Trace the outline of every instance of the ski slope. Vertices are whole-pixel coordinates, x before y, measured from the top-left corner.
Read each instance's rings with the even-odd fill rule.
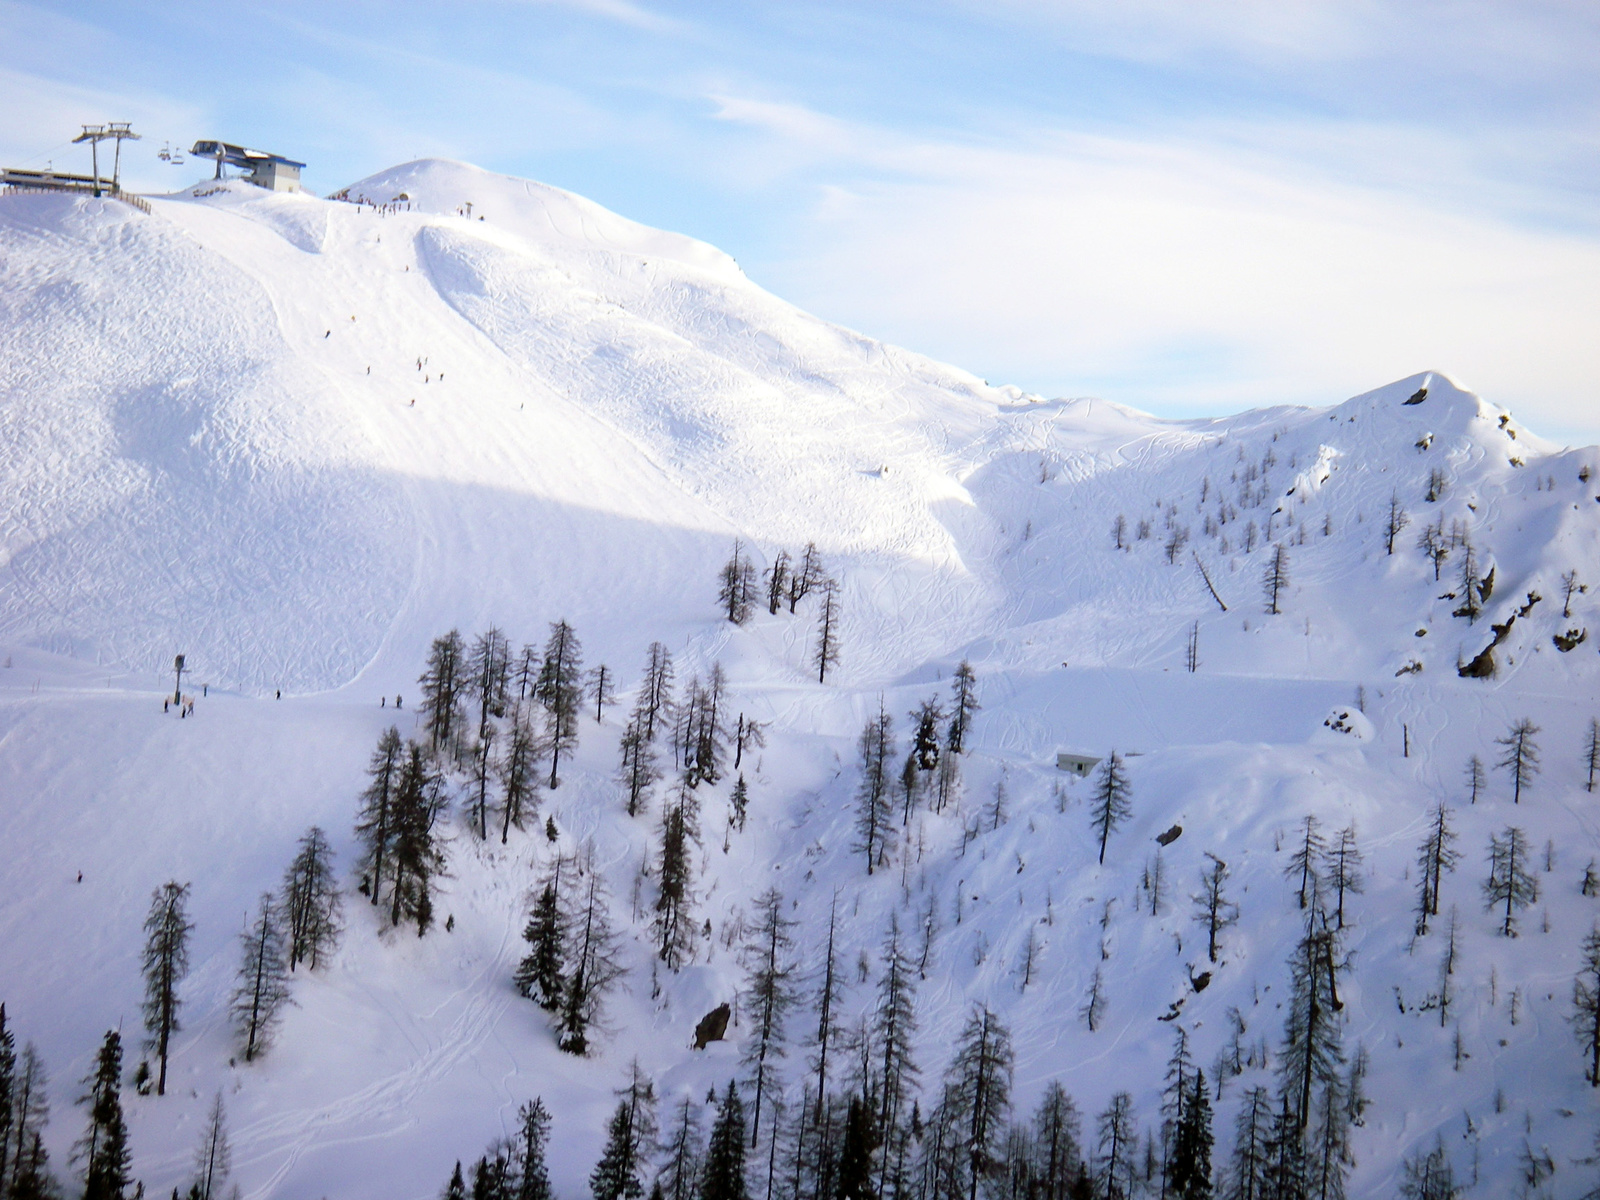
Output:
[[[182,1184],[212,1094],[224,1090],[244,1196],[430,1197],[537,1093],[554,1111],[556,1192],[581,1197],[626,1063],[637,1056],[667,1103],[736,1075],[739,1038],[692,1052],[694,1023],[739,985],[731,936],[768,885],[793,899],[807,963],[837,895],[852,1013],[870,1004],[887,923],[938,917],[928,976],[918,991],[920,1065],[929,1097],[971,1003],[988,1002],[1013,1028],[1019,1114],[1058,1076],[1090,1119],[1121,1089],[1154,1124],[1174,1009],[1208,1072],[1236,1010],[1275,1051],[1299,909],[1282,873],[1301,817],[1357,828],[1370,879],[1349,910],[1345,1043],[1373,1056],[1350,1195],[1395,1195],[1401,1160],[1441,1138],[1476,1196],[1512,1195],[1525,1145],[1559,1164],[1543,1195],[1579,1197],[1596,1182],[1587,1157],[1600,1114],[1565,1019],[1580,940],[1600,914],[1578,885],[1600,839],[1580,752],[1599,703],[1600,450],[1556,447],[1435,371],[1321,409],[1275,408],[1201,421],[1162,421],[1102,400],[1041,400],[830,325],[771,297],[714,247],[643,227],[554,188],[429,159],[352,184],[341,201],[207,182],[136,211],[109,201],[30,195],[0,197],[0,783],[10,855],[0,882],[0,999],[53,1071],[52,1155],[61,1167],[80,1124],[70,1103],[105,1028],[139,1029],[141,927],[152,887],[193,879],[194,963],[168,1097],[128,1097],[137,1173],[153,1196]],[[455,929],[393,933],[351,892],[343,947],[329,970],[300,980],[278,1044],[262,1063],[236,1064],[226,1016],[240,928],[312,822],[352,861],[351,823],[370,748],[393,720],[412,733],[416,679],[433,636],[496,626],[537,646],[558,617],[631,689],[652,640],[672,648],[681,681],[723,663],[735,708],[771,726],[752,765],[750,826],[723,843],[728,784],[705,790],[697,917],[713,929],[689,968],[652,970],[647,896],[633,921],[632,881],[657,840],[653,814],[627,819],[613,778],[626,703],[583,725],[577,762],[542,803],[561,831],[481,845],[457,824],[438,908]],[[543,1013],[511,987],[530,890],[552,853],[592,847],[628,936],[629,971],[591,1058],[559,1054]],[[858,731],[882,701],[899,725],[967,658],[982,700],[960,809],[910,818],[890,867],[868,877],[852,833]],[[737,537],[762,564],[813,541],[842,585],[842,660],[825,685],[814,677],[814,602],[737,627],[718,617],[715,577]],[[1413,936],[1416,845],[1435,801],[1449,805],[1464,859],[1443,886],[1460,938],[1450,1020],[1433,1008],[1444,935]],[[1539,851],[1541,899],[1506,940],[1478,894],[1488,836],[1515,822]],[[1129,751],[1135,814],[1097,865],[1082,782],[1054,770],[1057,750],[1102,754]],[[1470,806],[1461,768],[1525,715],[1540,726],[1545,769],[1515,810],[1502,771]],[[1209,852],[1228,861],[1243,916],[1213,968],[1188,903]],[[1416,539],[1431,522],[1460,527],[1495,586],[1478,619],[1458,618],[1460,545],[1435,576]],[[173,653],[205,688],[192,721],[161,712]],[[1185,831],[1162,855],[1168,901],[1154,915],[1139,882],[1172,824]],[[1264,613],[1261,574],[1276,543],[1290,556],[1280,615]],[[1092,1034],[1076,1014],[1100,966],[1112,1015]],[[1218,1109],[1218,1163],[1226,1161],[1235,1101],[1259,1072],[1232,1081]],[[1492,679],[1458,674],[1522,608],[1496,649]],[[1387,554],[1383,527],[1394,496],[1411,519]],[[1030,926],[1041,952],[1025,990],[1018,967]],[[1009,805],[998,828],[984,815],[1003,780]],[[1562,613],[1567,571],[1591,584]],[[1366,717],[1328,726],[1361,694]],[[1554,638],[1594,630],[1568,652]]]

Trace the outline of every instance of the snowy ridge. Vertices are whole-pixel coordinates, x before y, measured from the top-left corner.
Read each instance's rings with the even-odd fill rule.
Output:
[[[933,905],[938,928],[918,1007],[925,1101],[972,1002],[989,1003],[1014,1031],[1018,1112],[1058,1076],[1091,1119],[1117,1090],[1132,1092],[1141,1129],[1155,1124],[1174,1008],[1206,1070],[1229,1038],[1230,1007],[1277,1053],[1286,967],[1302,918],[1283,872],[1301,817],[1356,829],[1369,877],[1344,937],[1345,1048],[1373,1056],[1350,1195],[1395,1195],[1402,1160],[1442,1138],[1470,1195],[1512,1195],[1525,1143],[1559,1165],[1541,1195],[1582,1196],[1597,1109],[1565,1017],[1580,941],[1600,912],[1578,886],[1600,836],[1580,757],[1598,696],[1600,450],[1557,448],[1435,371],[1320,409],[1272,408],[1209,421],[1162,421],[1101,400],[1038,400],[824,323],[761,291],[720,250],[639,226],[557,189],[429,160],[351,184],[348,203],[203,183],[137,214],[112,202],[28,195],[0,198],[0,479],[0,764],[11,844],[27,849],[0,879],[0,993],[19,1037],[37,1041],[55,1079],[51,1149],[61,1164],[78,1125],[69,1101],[104,1028],[139,1026],[139,930],[150,889],[169,877],[194,880],[195,960],[168,1098],[129,1098],[137,1172],[153,1195],[181,1182],[212,1092],[225,1089],[245,1196],[429,1197],[538,1093],[555,1111],[554,1186],[581,1197],[625,1063],[636,1055],[668,1102],[736,1075],[738,1042],[688,1050],[694,1023],[739,985],[729,937],[768,885],[792,898],[808,963],[837,893],[851,1017],[870,1003],[891,912],[910,930]],[[345,868],[365,761],[403,692],[406,735],[429,639],[499,625],[520,645],[561,617],[628,690],[652,640],[671,647],[681,680],[723,664],[734,708],[771,725],[752,765],[750,826],[723,845],[728,783],[705,787],[696,919],[713,927],[691,967],[653,972],[647,914],[631,919],[633,877],[658,841],[658,809],[630,821],[613,781],[626,703],[583,726],[576,763],[543,802],[566,853],[590,845],[626,932],[629,971],[590,1059],[559,1053],[544,1014],[510,987],[530,890],[553,851],[539,832],[481,846],[457,823],[438,906],[453,932],[388,933],[352,892],[344,945],[330,970],[300,980],[279,1044],[261,1064],[233,1067],[226,1011],[242,921],[313,821],[329,830]],[[968,658],[982,699],[959,808],[914,814],[871,879],[853,845],[857,734],[883,701],[906,745],[906,716]],[[739,537],[762,565],[813,540],[842,585],[842,663],[825,686],[813,674],[815,602],[738,627],[717,618],[715,574]],[[1464,858],[1442,889],[1459,927],[1453,1007],[1442,1025],[1436,1005],[1445,916],[1415,937],[1416,846],[1435,802],[1448,805]],[[1510,823],[1527,829],[1542,893],[1515,939],[1501,938],[1479,895],[1487,839]],[[1134,813],[1097,866],[1084,782],[1054,770],[1057,750],[1102,754],[1130,750]],[[1461,769],[1523,716],[1540,726],[1545,769],[1515,809],[1502,771],[1468,804]],[[1188,902],[1211,853],[1227,861],[1242,915],[1213,967]],[[179,651],[210,686],[192,722],[160,713],[165,664]],[[1476,619],[1456,615],[1466,539],[1492,587]],[[1290,568],[1278,616],[1263,612],[1261,572],[1280,543]],[[1240,1095],[1271,1073],[1231,1080],[1217,1113],[1219,1165]],[[1160,852],[1169,894],[1157,913],[1141,883],[1171,825],[1184,833]],[[1111,1014],[1093,1033],[1076,1014],[1099,967]],[[1437,578],[1417,539],[1435,524],[1448,544]],[[1502,625],[1493,677],[1462,678]],[[1018,972],[1031,931],[1039,959],[1026,989]],[[1409,520],[1385,552],[1391,496]],[[997,826],[985,815],[1002,780],[1009,809]]]

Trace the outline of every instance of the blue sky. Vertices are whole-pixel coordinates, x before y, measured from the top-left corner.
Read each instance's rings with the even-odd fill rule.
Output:
[[[1217,413],[1263,403],[1326,403],[1420,369],[1443,369],[1559,440],[1600,440],[1600,4],[1535,0],[1501,3],[1353,0],[916,3],[657,3],[652,0],[507,0],[453,3],[0,3],[0,160],[76,166],[82,152],[65,145],[81,122],[131,118],[144,134],[127,171],[134,186],[163,191],[194,180],[204,166],[160,164],[154,151],[214,136],[308,160],[307,184],[321,193],[417,155],[442,155],[568,187],[637,220],[690,233],[729,250],[759,283],[820,315],[1044,395],[1094,394],[1171,415]]]

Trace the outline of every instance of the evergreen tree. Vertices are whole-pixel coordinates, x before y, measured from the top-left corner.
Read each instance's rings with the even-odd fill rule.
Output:
[[[1032,1136],[1037,1200],[1075,1200],[1071,1193],[1083,1173],[1080,1116],[1072,1099],[1057,1081],[1051,1080],[1034,1114]]]
[[[780,549],[777,554],[772,565],[765,573],[767,584],[767,607],[770,615],[777,615],[786,595],[790,579],[790,557],[787,551]]]
[[[935,775],[934,796],[934,810],[941,813],[949,806],[956,803],[960,798],[962,787],[959,756],[951,753],[942,755]]]
[[[821,1124],[829,1091],[829,1052],[837,1043],[840,1033],[838,1010],[842,985],[835,946],[837,910],[837,891],[831,904],[829,923],[823,959],[818,969],[815,1001],[816,1025],[807,1039],[811,1049],[809,1066],[815,1077],[816,1123]]]
[[[457,1160],[451,1177],[441,1195],[441,1200],[467,1200],[467,1194],[460,1160]]]
[[[1213,1146],[1212,1115],[1203,1070],[1196,1070],[1176,1126],[1168,1178],[1171,1196],[1176,1200],[1209,1200],[1213,1193],[1211,1174],[1211,1155]]]
[[[303,961],[314,971],[336,951],[342,931],[342,901],[333,866],[333,853],[325,833],[313,825],[299,841],[297,854],[284,875],[282,915],[287,939],[288,968],[292,971]]]
[[[255,924],[241,935],[241,963],[231,1005],[233,1022],[247,1062],[251,1062],[269,1047],[284,1004],[290,1002],[283,933],[279,925],[277,909],[270,892],[261,896]]]
[[[742,772],[737,778],[730,794],[730,825],[740,833],[744,830],[748,813],[748,787]]]
[[[552,1013],[559,1008],[566,989],[565,962],[567,933],[570,922],[562,902],[561,887],[564,858],[558,854],[543,882],[523,934],[531,949],[522,960],[515,975],[516,988],[524,996],[536,999],[541,1006]]]
[[[1238,906],[1225,895],[1224,886],[1229,876],[1226,864],[1215,856],[1207,853],[1211,865],[1202,871],[1202,892],[1191,897],[1195,920],[1206,926],[1208,937],[1208,956],[1210,962],[1216,963],[1219,946],[1218,936],[1222,930],[1237,923],[1239,916]]]
[[[872,1159],[878,1143],[877,1131],[861,1097],[852,1094],[845,1119],[838,1163],[836,1168],[835,1195],[838,1200],[873,1200],[876,1194],[873,1183]]]
[[[672,689],[674,672],[670,653],[663,643],[653,642],[649,648],[644,678],[637,696],[633,719],[648,743],[653,743],[657,735],[658,726],[670,720],[673,707]]]
[[[1540,771],[1538,746],[1534,739],[1541,729],[1525,717],[1514,723],[1505,736],[1496,739],[1496,744],[1505,747],[1505,753],[1496,765],[1511,772],[1514,789],[1514,803],[1520,803],[1520,793]]]
[[[703,781],[714,784],[720,779],[726,752],[726,735],[724,709],[726,678],[722,667],[718,662],[713,668],[707,684],[702,687],[697,679],[691,683],[688,699],[680,712],[682,757],[684,778],[693,788]]]
[[[1583,1047],[1588,1064],[1585,1074],[1592,1087],[1600,1088],[1600,926],[1596,926],[1584,939],[1582,946],[1582,963],[1574,980],[1572,1020],[1575,1034]]]
[[[608,1137],[601,1157],[589,1178],[593,1200],[632,1200],[643,1195],[643,1173],[647,1162],[654,1152],[656,1143],[655,1095],[652,1081],[643,1074],[636,1060],[630,1065],[630,1081],[619,1093],[619,1102],[608,1127]]]
[[[94,1066],[84,1081],[86,1091],[77,1102],[88,1110],[88,1129],[74,1149],[84,1172],[84,1200],[123,1200],[129,1182],[130,1153],[127,1130],[120,1099],[122,1055],[120,1034],[114,1029],[106,1034]]]
[[[536,818],[539,806],[538,782],[536,771],[539,748],[537,739],[519,710],[511,723],[506,751],[498,767],[501,790],[498,814],[501,826],[502,844],[507,844],[511,827],[523,829],[527,821]]]
[[[936,696],[921,702],[910,715],[913,730],[911,754],[919,771],[926,773],[934,771],[939,763],[941,743],[940,725],[946,715]]]
[[[662,1200],[695,1200],[704,1148],[699,1105],[691,1096],[685,1096],[678,1104],[672,1131],[665,1148],[665,1161],[656,1183]]]
[[[1267,1200],[1304,1200],[1307,1193],[1307,1172],[1302,1124],[1293,1108],[1290,1097],[1286,1094],[1281,1099],[1278,1112],[1273,1116],[1266,1144],[1263,1177],[1263,1197]]]
[[[461,702],[467,684],[464,645],[459,631],[453,629],[432,642],[423,674],[419,678],[422,694],[421,712],[432,750],[438,752],[451,752],[459,733]]]
[[[1326,852],[1325,842],[1318,831],[1318,819],[1312,814],[1307,814],[1302,821],[1302,837],[1284,872],[1286,877],[1298,884],[1298,907],[1303,910],[1318,897],[1320,885],[1318,867]]]
[[[653,744],[646,735],[638,709],[626,726],[620,741],[621,763],[619,778],[627,793],[626,809],[630,817],[637,816],[649,802],[650,790],[660,778],[660,771],[656,764]]]
[[[623,970],[618,957],[617,936],[611,925],[607,899],[600,875],[591,862],[584,873],[587,879],[582,909],[576,913],[571,926],[571,961],[559,1023],[558,1045],[566,1052],[581,1056],[587,1052],[590,1028],[599,1020],[607,994]]]
[[[395,833],[394,802],[405,760],[405,754],[398,728],[391,727],[382,735],[370,763],[368,772],[371,781],[362,796],[362,804],[356,827],[356,834],[363,847],[363,853],[358,865],[363,874],[363,888],[373,905],[377,905],[384,884],[385,870],[392,865],[390,861]]]
[[[465,665],[468,685],[477,707],[477,723],[480,740],[492,717],[500,717],[505,714],[508,697],[511,652],[508,640],[498,628],[492,627],[475,638]]]
[[[564,619],[551,623],[536,692],[547,713],[547,743],[552,759],[548,786],[553,790],[559,785],[559,764],[562,754],[573,752],[578,742],[582,696],[582,648],[571,626]]]
[[[681,783],[663,815],[655,925],[660,958],[673,970],[677,970],[693,953],[695,933],[691,913],[693,901],[693,850],[699,841],[698,804],[693,791]]]
[[[946,1076],[947,1089],[961,1118],[960,1138],[967,1186],[967,1200],[976,1200],[981,1181],[991,1176],[1001,1161],[1000,1150],[1010,1103],[1013,1057],[1009,1032],[994,1013],[984,1006],[973,1010],[958,1042]]]
[[[818,639],[812,662],[817,667],[819,683],[825,683],[828,670],[837,664],[839,656],[839,588],[837,582],[830,578],[824,578],[821,582],[822,602],[818,615]]]
[[[890,788],[890,767],[895,751],[893,723],[880,698],[880,713],[868,723],[860,737],[861,779],[858,787],[856,827],[857,839],[856,848],[865,853],[868,875],[872,874],[876,866],[887,862],[893,836]]]
[[[1337,955],[1334,931],[1328,928],[1320,913],[1314,912],[1290,962],[1290,993],[1286,1007],[1284,1039],[1278,1068],[1282,1097],[1294,1119],[1297,1139],[1310,1121],[1313,1086],[1327,1086],[1335,1080],[1344,1061],[1341,1043],[1340,1015],[1343,1006],[1337,994]]]
[[[524,644],[517,661],[515,672],[519,702],[527,700],[534,690],[541,664],[538,652],[531,644]]]
[[[1586,791],[1594,792],[1597,772],[1600,772],[1600,719],[1592,718],[1589,724],[1588,735],[1585,745],[1584,762],[1587,772]]]
[[[814,543],[808,543],[802,555],[800,565],[790,571],[788,587],[789,610],[791,615],[795,613],[799,602],[813,590],[821,586],[827,578],[820,556]]]
[[[1538,900],[1537,878],[1528,867],[1529,852],[1524,832],[1518,827],[1507,827],[1501,835],[1492,835],[1489,850],[1490,876],[1483,886],[1487,910],[1491,911],[1503,905],[1504,913],[1500,932],[1507,937],[1516,937],[1515,911]]]
[[[881,1196],[887,1191],[891,1162],[888,1143],[899,1141],[906,1103],[915,1089],[920,1073],[914,1057],[914,1041],[917,1025],[915,1010],[916,971],[903,946],[897,914],[891,913],[890,930],[883,947],[883,969],[879,979],[877,1000],[869,1027],[869,1040],[877,1060],[876,1091],[879,1105],[875,1125],[886,1146],[876,1193]]]
[[[157,1095],[164,1095],[171,1035],[181,1028],[178,1017],[180,1005],[176,990],[189,969],[188,939],[193,927],[185,914],[190,885],[170,881],[153,892],[150,912],[144,926],[147,937],[143,958],[143,970],[146,987],[143,1008],[145,1027],[149,1035],[148,1046],[156,1052],[159,1063]]]
[[[756,570],[745,551],[742,541],[736,540],[730,558],[719,573],[719,605],[727,620],[737,625],[742,625],[750,619],[752,605],[756,592]]]
[[[1462,604],[1452,612],[1452,616],[1466,616],[1470,623],[1474,623],[1483,610],[1482,582],[1474,549],[1469,541],[1464,547],[1458,592],[1462,597]]]
[[[1307,1200],[1344,1200],[1346,1176],[1353,1161],[1349,1147],[1349,1097],[1342,1081],[1335,1079],[1322,1089],[1311,1131],[1311,1151],[1308,1162],[1307,1179]]]
[[[9,1140],[6,1158],[9,1162],[9,1191],[6,1176],[0,1176],[0,1194],[10,1198],[47,1194],[51,1179],[48,1169],[48,1157],[43,1153],[42,1135],[49,1122],[48,1077],[35,1046],[31,1042],[24,1045],[20,1069],[13,1068],[14,1074],[9,1094]]]
[[[13,1108],[14,1090],[17,1084],[15,1043],[14,1036],[8,1028],[5,1004],[0,1000],[0,1197],[4,1194],[11,1157],[11,1140],[13,1129]]]
[[[1417,860],[1420,872],[1418,912],[1416,929],[1419,936],[1428,933],[1428,917],[1438,915],[1442,875],[1455,869],[1460,857],[1459,852],[1452,848],[1458,837],[1450,827],[1447,811],[1441,802],[1436,804],[1430,815],[1429,823],[1423,843],[1418,847]]]
[[[1344,927],[1344,903],[1346,894],[1361,894],[1364,890],[1363,857],[1357,844],[1355,828],[1351,825],[1341,830],[1325,857],[1324,871],[1329,889],[1334,898],[1336,926],[1341,931]]]
[[[1132,1096],[1127,1092],[1119,1091],[1112,1098],[1107,1108],[1099,1115],[1095,1169],[1096,1194],[1104,1200],[1131,1200],[1138,1136],[1133,1114]]]
[[[720,1105],[711,1133],[701,1178],[700,1200],[749,1200],[745,1171],[746,1149],[744,1111],[735,1083],[730,1081]]]
[[[492,749],[499,732],[492,725],[486,724],[480,727],[472,748],[470,784],[470,826],[480,840],[488,840],[489,784],[495,773],[496,765]]]
[[[231,1173],[231,1149],[227,1135],[225,1109],[220,1089],[215,1096],[195,1154],[195,1179],[189,1195],[196,1200],[224,1200],[226,1185]]]
[[[752,1025],[741,1055],[745,1066],[753,1072],[754,1099],[751,1120],[751,1148],[758,1146],[763,1102],[772,1083],[770,1077],[778,1060],[786,1056],[785,1023],[797,999],[795,983],[797,968],[793,958],[795,922],[783,915],[783,894],[771,887],[756,900],[756,922],[747,934],[741,953],[745,977],[740,1010],[747,1015]]]
[[[766,746],[766,724],[749,718],[742,711],[738,716],[735,738],[735,753],[733,769],[737,771],[741,767],[743,755],[748,747],[762,748]]]
[[[964,659],[958,666],[952,680],[953,703],[946,747],[953,755],[965,754],[970,736],[973,714],[981,708],[976,696],[976,676],[969,662]]]
[[[472,1200],[516,1200],[515,1195],[519,1182],[510,1146],[502,1142],[479,1159],[472,1172]]]
[[[392,804],[393,827],[392,878],[389,890],[389,920],[393,927],[404,921],[415,921],[420,938],[432,923],[432,881],[444,871],[444,855],[433,830],[448,806],[441,777],[432,770],[418,743],[409,743]]]
[[[1099,862],[1103,864],[1107,844],[1110,834],[1132,815],[1131,788],[1123,760],[1114,749],[1102,765],[1096,784],[1091,811],[1091,826],[1099,842]]]
[[[1289,584],[1289,568],[1288,551],[1281,542],[1274,546],[1273,554],[1264,569],[1262,582],[1267,614],[1280,615],[1282,594]]]
[[[1464,770],[1469,794],[1469,802],[1474,805],[1486,785],[1486,778],[1483,765],[1478,755],[1471,755]]]
[[[1236,1118],[1234,1148],[1224,1200],[1274,1200],[1268,1189],[1267,1171],[1272,1122],[1270,1100],[1266,1088],[1257,1086],[1247,1092]]]

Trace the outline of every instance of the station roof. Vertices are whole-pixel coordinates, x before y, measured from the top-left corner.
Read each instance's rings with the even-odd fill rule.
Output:
[[[220,158],[229,165],[244,168],[253,168],[263,163],[274,163],[303,169],[307,164],[275,154],[212,140],[204,140],[195,142],[190,152],[193,156],[209,158]]]

